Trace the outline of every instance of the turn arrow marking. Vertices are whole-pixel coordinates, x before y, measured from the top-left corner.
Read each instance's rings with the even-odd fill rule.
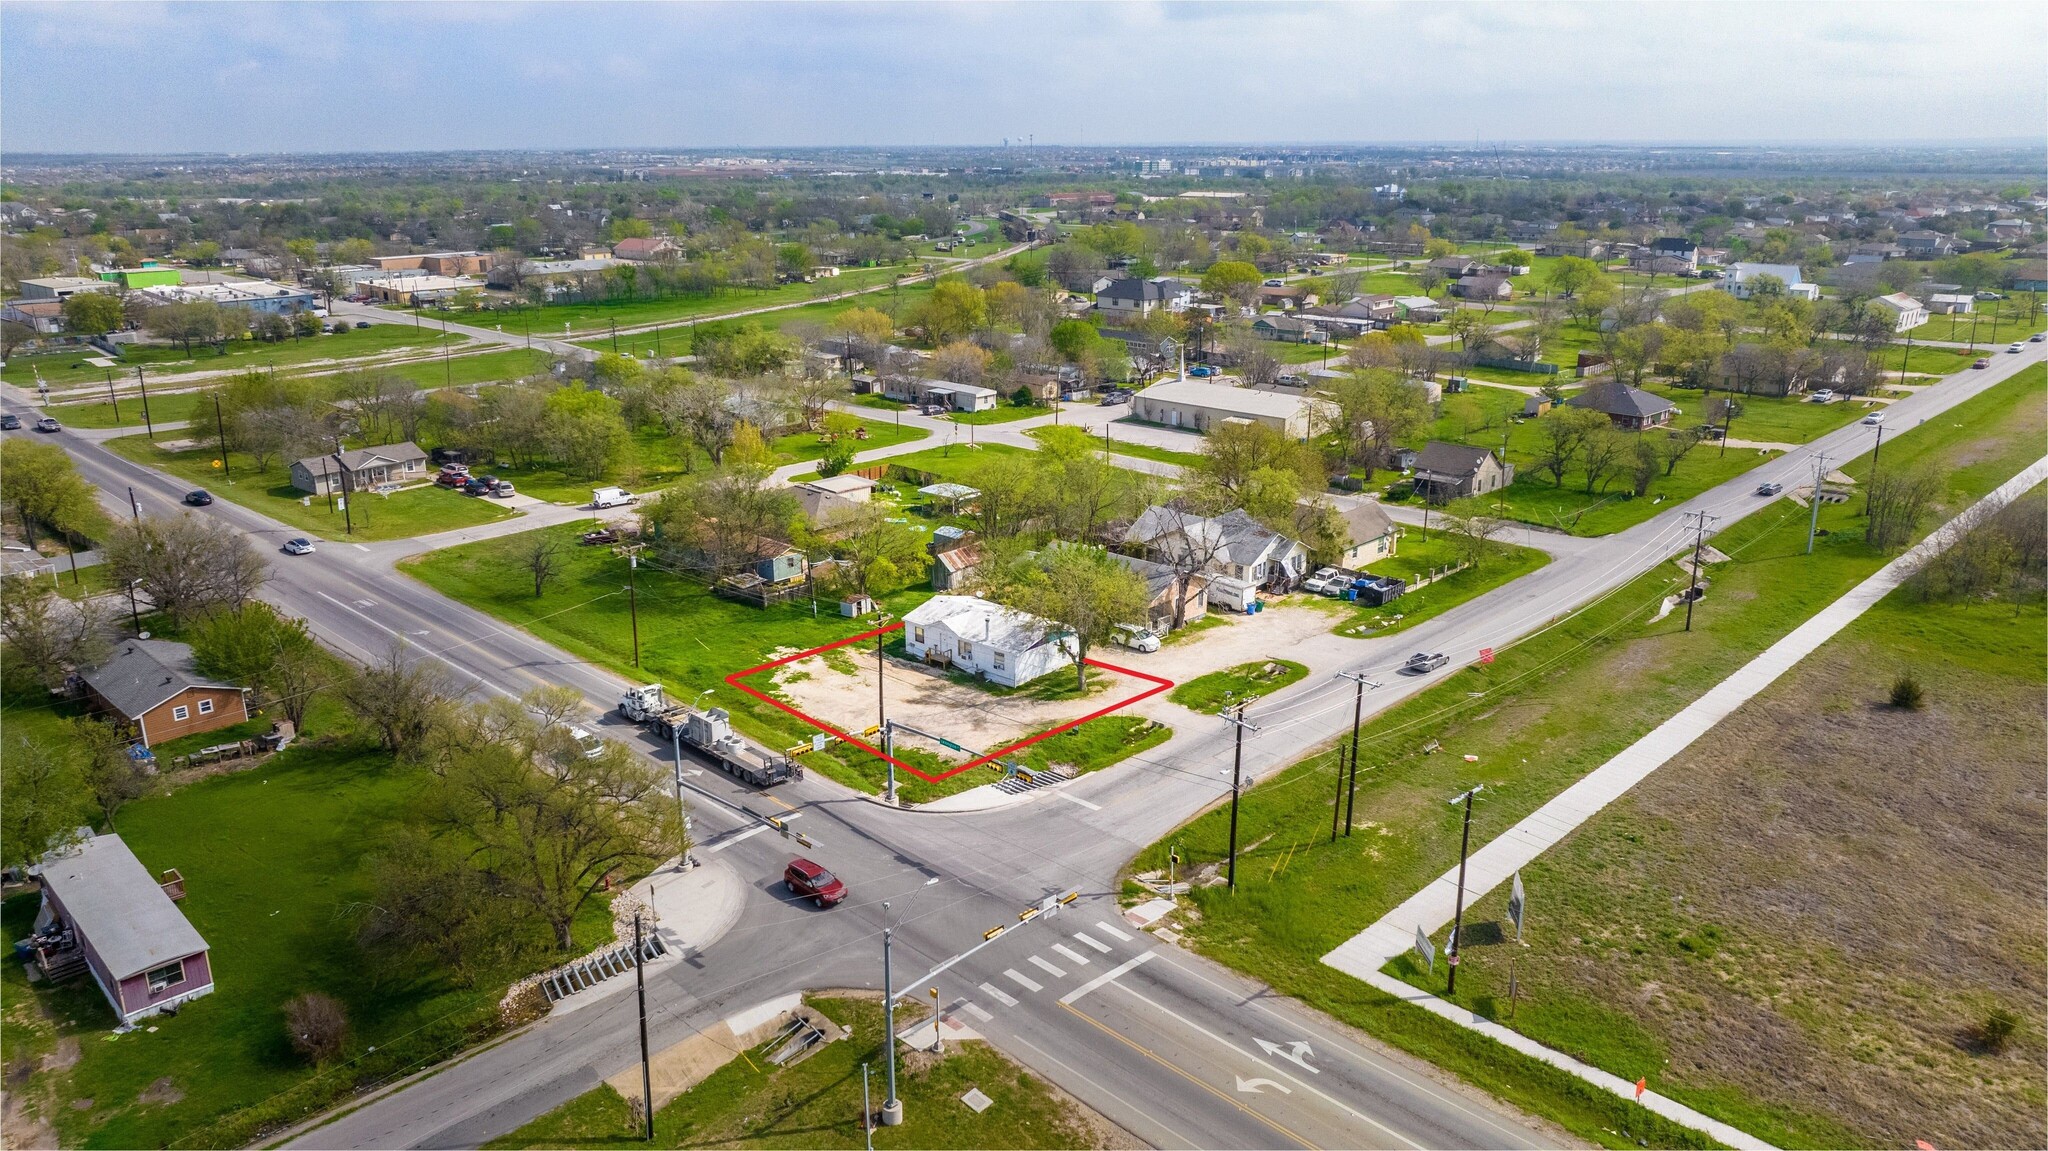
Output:
[[[1266,1053],[1291,1061],[1309,1072],[1320,1074],[1319,1069],[1312,1066],[1307,1062],[1307,1057],[1313,1054],[1309,1043],[1305,1041],[1294,1041],[1284,1050],[1281,1045],[1262,1039],[1254,1040]]]
[[[1260,1078],[1247,1079],[1241,1076],[1236,1076],[1236,1089],[1242,1093],[1263,1093],[1265,1088],[1269,1087],[1276,1088],[1284,1094],[1291,1094],[1291,1089],[1280,1083],[1268,1079]]]

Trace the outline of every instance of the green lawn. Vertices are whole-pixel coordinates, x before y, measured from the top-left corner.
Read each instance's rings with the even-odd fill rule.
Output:
[[[2023,339],[2048,327],[2042,314],[2029,315],[2028,303],[2024,296],[2004,300],[1979,302],[1975,313],[1934,315],[1923,325],[1910,331],[1915,340],[1937,340],[1955,342],[1975,341],[1979,346],[1997,345]]]
[[[241,1146],[265,1126],[295,1120],[336,1102],[356,1084],[382,1081],[440,1060],[497,1028],[497,1001],[510,978],[553,960],[544,942],[521,969],[486,973],[470,986],[423,966],[364,952],[355,941],[356,911],[371,894],[370,867],[376,851],[416,804],[421,776],[393,767],[388,756],[354,743],[315,738],[247,772],[205,780],[123,808],[118,831],[148,869],[179,868],[190,893],[179,907],[209,944],[218,990],[139,1030],[116,1038],[111,1011],[90,981],[30,989],[20,964],[7,963],[0,980],[11,1006],[33,1000],[50,1015],[29,1027],[30,1050],[66,1035],[80,1041],[76,1067],[12,1086],[43,1102],[66,1147]],[[346,1060],[317,1075],[287,1046],[281,1013],[286,1000],[312,990],[343,1001],[354,1033]],[[8,899],[4,912],[10,940],[26,934],[37,896]],[[591,947],[609,935],[608,913],[599,903],[579,923],[578,940]],[[164,1102],[137,1098],[156,1083]]]
[[[1218,711],[1268,695],[1299,681],[1308,674],[1307,666],[1291,661],[1274,659],[1253,661],[1206,674],[1178,685],[1167,696],[1174,702],[1197,712]]]
[[[1678,612],[1652,622],[1655,608],[1685,580],[1677,566],[1663,564],[1570,617],[1374,718],[1362,742],[1355,834],[1329,844],[1335,756],[1321,750],[1243,796],[1240,820],[1239,891],[1197,883],[1191,895],[1200,915],[1186,927],[1188,944],[1430,1061],[1595,1143],[1624,1147],[1640,1136],[1662,1145],[1697,1145],[1698,1139],[1636,1107],[1374,991],[1322,964],[1319,957],[1444,871],[1457,859],[1460,814],[1443,801],[1478,782],[1488,799],[1475,809],[1473,844],[1485,843],[1704,692],[1890,559],[1862,542],[1860,504],[1823,505],[1823,536],[1811,557],[1805,554],[1807,511],[1787,501],[1754,514],[1712,539],[1733,561],[1715,566],[1691,633]],[[2048,374],[2036,371],[1959,407],[1942,424],[1917,427],[1886,444],[1885,468],[1924,464],[1943,478],[1939,515],[1949,515],[2036,459],[2047,423]],[[1195,819],[1133,860],[1132,870],[1164,869],[1167,844],[1180,842],[1184,858],[1212,865],[1226,853],[1229,811],[1219,808]],[[1616,1067],[1713,1114],[1721,1097],[1667,1081],[1656,1065]],[[1846,466],[1851,476],[1868,476],[1867,456]]]
[[[956,424],[985,425],[1005,423],[1052,415],[1053,407],[1041,405],[1020,405],[1006,401],[989,410],[976,412],[954,412],[948,418]]]
[[[1857,400],[1821,404],[1803,396],[1746,396],[1717,391],[1709,395],[1706,391],[1653,383],[1642,389],[1672,401],[1680,406],[1679,424],[1704,422],[1708,399],[1734,399],[1741,405],[1741,412],[1733,421],[1731,437],[1738,440],[1778,443],[1805,443],[1859,419],[1871,409]],[[1720,444],[1707,442],[1695,451],[1720,453]]]
[[[868,292],[851,299],[821,302],[730,320],[706,319],[684,320],[646,332],[617,336],[617,351],[639,357],[674,357],[690,354],[696,331],[714,331],[747,323],[778,330],[789,330],[794,326],[813,325],[827,331],[836,317],[854,307],[874,309],[901,318],[907,317],[915,306],[931,292],[929,285],[921,282],[896,289]],[[613,339],[608,335],[574,341],[580,346],[599,351],[612,351]],[[559,339],[559,319],[554,336]],[[506,330],[516,330],[510,322]]]
[[[814,432],[797,432],[772,439],[768,445],[777,463],[788,463],[822,458],[830,446],[830,441],[823,434]],[[869,437],[855,443],[858,452],[863,453],[890,446],[924,439],[930,434],[922,428],[906,427],[876,417],[863,422]]]
[[[809,283],[787,284],[768,289],[724,289],[711,293],[655,298],[536,306],[526,305],[463,313],[423,310],[424,317],[479,326],[503,325],[507,332],[526,333],[528,323],[535,337],[559,338],[565,323],[578,336],[607,331],[613,322],[622,327],[701,320],[750,309],[805,303],[826,296],[889,284],[894,276],[919,274],[915,264],[886,268],[846,269],[840,276]],[[608,333],[601,344],[606,351],[611,347]],[[585,346],[600,346],[600,340],[584,340]]]
[[[229,499],[317,537],[332,540],[379,540],[411,537],[494,521],[515,514],[498,501],[464,496],[444,488],[413,488],[387,496],[358,492],[347,510],[329,510],[326,497],[310,497],[291,487],[288,466],[274,459],[268,468],[258,472],[251,457],[235,452],[226,457],[233,473],[233,482],[211,463],[220,456],[217,449],[201,446],[173,452],[158,447],[142,435],[115,438],[106,442],[108,448],[129,459],[209,490],[216,498]]]
[[[1550,562],[1550,556],[1539,550],[1498,539],[1496,553],[1487,557],[1476,567],[1463,569],[1418,589],[1409,591],[1385,607],[1358,606],[1332,630],[1340,635],[1381,637],[1408,629],[1538,569]],[[1393,557],[1371,564],[1374,574],[1408,578],[1457,562],[1458,552],[1441,533],[1425,541],[1417,527],[1406,526]],[[1517,529],[1503,535],[1520,534]]]
[[[960,483],[973,486],[982,470],[998,457],[1029,455],[1031,450],[999,444],[970,445],[966,444],[949,444],[889,458],[886,463],[911,471],[929,473],[942,481]]]
[[[556,360],[551,354],[536,350],[510,349],[469,355],[454,355],[443,361],[439,359],[377,367],[380,373],[398,375],[411,381],[422,389],[511,381],[527,376],[547,372]]]
[[[630,1102],[604,1085],[485,1145],[489,1148],[632,1147],[862,1148],[867,1142],[862,1117],[863,1063],[874,1066],[871,1105],[879,1109],[884,1081],[883,1010],[876,999],[817,999],[812,1006],[852,1031],[794,1066],[777,1069],[764,1060],[768,1043],[729,1063],[655,1113],[655,1142],[645,1144],[635,1101]],[[942,1058],[899,1054],[898,1094],[905,1108],[905,1123],[894,1128],[874,1127],[873,1142],[877,1148],[1070,1148],[1099,1146],[1094,1130],[1077,1116],[1070,1101],[981,1041],[950,1041]],[[977,1087],[994,1102],[979,1115],[961,1103],[959,1097]]]
[[[1114,428],[1111,428],[1103,449],[1114,455],[1121,455],[1169,463],[1184,467],[1195,466],[1203,459],[1201,452],[1176,450],[1114,439]],[[1189,446],[1200,447],[1202,440],[1198,434],[1188,432]],[[1042,438],[1041,433],[1049,429],[1036,428],[1027,430],[1025,434],[1037,438]]]
[[[1986,353],[1982,350],[1974,353],[1966,350],[1932,346],[1916,343],[1909,351],[1902,342],[1885,350],[1880,362],[1884,372],[1898,373],[1903,365],[1909,375],[1949,375],[1968,369],[1975,359]],[[1915,334],[1926,331],[1924,327],[1915,330]]]
[[[252,340],[229,341],[219,353],[206,346],[196,346],[190,356],[179,346],[129,345],[113,369],[86,365],[85,358],[104,356],[98,349],[69,349],[62,352],[10,357],[0,378],[7,382],[32,388],[38,376],[53,387],[101,384],[111,372],[117,388],[133,387],[136,367],[141,365],[152,382],[160,375],[190,372],[300,366],[315,360],[359,357],[407,349],[440,348],[443,337],[439,329],[382,324],[365,329],[273,344]],[[454,348],[467,343],[467,337],[449,336]]]

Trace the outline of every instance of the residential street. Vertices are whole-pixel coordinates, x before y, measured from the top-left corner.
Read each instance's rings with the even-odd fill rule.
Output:
[[[892,900],[900,972],[915,975],[980,942],[983,932],[1052,894],[1080,892],[1072,907],[1016,929],[939,977],[938,986],[999,1047],[1150,1142],[1195,1146],[1519,1146],[1557,1143],[1562,1138],[1417,1066],[1130,926],[1115,910],[1117,871],[1126,858],[1229,792],[1231,745],[1222,722],[1179,730],[1170,742],[1119,766],[992,810],[964,814],[892,810],[814,775],[764,796],[713,771],[693,776],[702,849],[732,861],[755,884],[740,926],[690,961],[668,967],[650,988],[657,1048],[704,1023],[792,989],[879,984],[880,899]],[[1351,686],[1332,677],[1340,669],[1379,674],[1367,704],[1377,713],[1437,678],[1390,676],[1409,650],[1448,651],[1456,668],[1485,647],[1499,648],[1662,562],[1685,545],[1687,511],[1719,515],[1718,529],[1768,504],[1751,493],[1764,479],[1797,485],[1819,452],[1839,461],[1870,449],[1872,429],[1852,424],[1622,533],[1570,544],[1569,557],[1391,639],[1355,640],[1324,634],[1287,652],[1316,673],[1253,710],[1262,729],[1244,742],[1246,777],[1256,780],[1349,728]],[[571,685],[604,711],[623,685],[615,676],[444,598],[390,568],[398,555],[439,540],[372,545],[329,544],[310,558],[276,557],[264,598],[308,620],[322,640],[355,659],[377,658],[398,641],[459,668],[481,691],[514,695],[543,682]],[[301,1137],[298,1146],[467,1146],[506,1130],[587,1088],[635,1057],[628,996],[544,1021],[476,1056]],[[790,904],[772,885],[787,853],[728,803],[758,814],[798,814],[819,858],[850,881],[855,898],[828,913]],[[82,436],[57,435],[115,514],[126,515],[128,486],[150,512],[175,511],[183,485],[112,455]],[[2043,358],[2040,344],[1892,404],[1886,426],[1893,434],[1940,414]],[[272,545],[295,532],[225,500],[205,509]],[[1028,448],[1021,424],[976,428],[977,437]],[[602,732],[666,755],[607,712]],[[1306,1066],[1268,1053],[1258,1041],[1311,1047]],[[467,532],[520,531],[574,508]],[[1241,1090],[1237,1080],[1263,1078],[1290,1088]]]

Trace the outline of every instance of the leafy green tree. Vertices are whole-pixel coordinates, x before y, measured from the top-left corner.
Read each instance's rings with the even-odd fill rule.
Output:
[[[1061,542],[1042,549],[1032,572],[1013,589],[1008,604],[1054,624],[1057,632],[1071,638],[1079,688],[1087,690],[1087,655],[1095,646],[1109,641],[1117,626],[1144,618],[1151,598],[1144,579],[1100,547]]]
[[[928,342],[935,347],[949,343],[985,326],[988,321],[987,301],[982,290],[966,280],[956,276],[948,276],[934,284],[931,294],[918,308],[913,320],[925,329]]]
[[[91,803],[76,761],[63,749],[24,735],[10,734],[0,757],[0,864],[16,866],[36,861],[46,852],[68,843],[74,830],[90,817]]]
[[[618,400],[602,392],[578,387],[563,387],[551,392],[544,401],[546,450],[572,474],[584,478],[601,477],[625,456],[631,443]]]
[[[33,546],[39,524],[74,538],[101,539],[110,523],[97,502],[97,490],[77,473],[68,454],[53,444],[10,438],[0,442],[0,472],[6,480],[0,495],[13,507],[21,521],[26,542]]]
[[[66,331],[76,335],[90,336],[103,334],[119,328],[124,321],[125,315],[121,300],[107,291],[82,291],[73,294],[64,300],[61,306],[61,313]]]
[[[260,706],[280,708],[286,719],[302,732],[311,703],[330,677],[327,658],[302,619],[283,616],[262,601],[250,601],[238,609],[212,612],[192,628],[191,641],[196,664],[202,671],[230,682],[258,687]]]
[[[1603,274],[1599,265],[1592,260],[1573,256],[1563,256],[1558,259],[1549,272],[1548,279],[1551,290],[1563,297],[1570,298],[1585,290],[1601,279]]]
[[[154,782],[141,763],[129,754],[132,741],[124,725],[92,717],[71,720],[72,743],[78,752],[84,786],[106,827],[113,829],[118,811],[129,801],[149,794]]]
[[[46,582],[29,573],[0,577],[0,638],[5,638],[4,661],[0,661],[10,688],[27,688],[29,680],[41,688],[60,688],[73,669],[100,664],[108,653],[111,622],[104,600],[87,598],[75,604],[63,598]]]
[[[924,575],[925,542],[904,524],[892,523],[887,508],[877,503],[862,504],[831,523],[834,557],[838,562],[834,568],[834,577],[853,593],[874,594],[893,591]]]
[[[1236,260],[1227,260],[1212,264],[1203,276],[1200,285],[1203,292],[1221,297],[1245,305],[1255,296],[1262,279],[1259,269],[1252,263]]]

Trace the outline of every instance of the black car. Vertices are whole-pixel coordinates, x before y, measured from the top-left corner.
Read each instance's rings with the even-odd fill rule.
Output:
[[[183,503],[190,506],[206,506],[212,504],[214,500],[210,493],[203,489],[198,489],[187,493],[183,498]]]
[[[369,329],[372,325],[366,321],[358,321],[355,325],[356,330],[364,330]]]
[[[17,430],[22,426],[20,418],[13,414],[0,414],[0,430]]]

